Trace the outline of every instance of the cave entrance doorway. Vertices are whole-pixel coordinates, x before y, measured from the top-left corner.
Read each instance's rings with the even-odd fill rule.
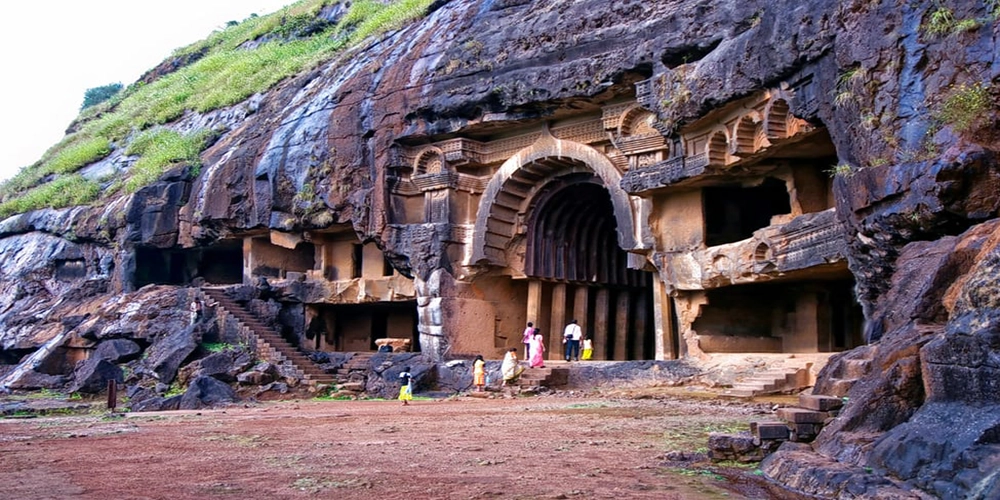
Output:
[[[691,327],[697,332],[699,345],[702,351],[710,353],[809,353],[838,352],[862,345],[863,313],[853,294],[854,281],[850,278],[840,278],[779,283],[737,285],[706,291],[707,303],[701,306],[700,314]]]
[[[315,268],[315,246],[309,242],[299,242],[293,246],[283,246],[272,243],[268,237],[251,237],[250,242],[249,262],[247,266],[250,270],[250,276],[283,279],[288,277],[288,273],[306,273]]]
[[[754,231],[771,225],[772,216],[792,213],[790,199],[785,182],[771,177],[764,179],[760,185],[752,187],[729,186],[707,187],[704,191],[704,202],[706,245],[713,246],[736,242],[752,237]]]
[[[550,334],[545,335],[550,360],[563,358],[562,332],[567,323],[576,318],[586,337],[593,340],[593,359],[604,360],[650,359],[655,358],[652,277],[652,273],[628,268],[629,256],[618,244],[618,230],[614,208],[609,192],[598,177],[590,173],[575,173],[555,178],[544,186],[533,198],[528,222],[524,273],[528,280],[528,318],[534,318],[537,326]]]
[[[135,271],[133,275],[133,284],[136,289],[149,284],[160,284],[186,286],[191,284],[193,280],[200,278],[210,284],[238,284],[242,282],[243,253],[241,240],[223,240],[210,246],[190,249],[163,249],[148,247],[137,247],[135,253]]]
[[[420,351],[419,336],[417,329],[417,301],[398,301],[361,304],[316,305],[310,306],[311,317],[306,333],[306,340],[314,349],[323,351],[368,352],[377,350],[376,340],[388,338],[395,339],[410,339],[410,352]]]

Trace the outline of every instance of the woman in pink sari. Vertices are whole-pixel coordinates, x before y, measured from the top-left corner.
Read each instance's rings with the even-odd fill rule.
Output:
[[[530,347],[529,363],[531,368],[544,368],[544,354],[545,350],[543,338],[539,329],[535,328],[534,335],[531,340]]]

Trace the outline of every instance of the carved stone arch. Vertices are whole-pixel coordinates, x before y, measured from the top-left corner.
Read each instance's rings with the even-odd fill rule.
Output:
[[[752,259],[753,273],[766,274],[776,269],[776,265],[773,261],[773,258],[771,246],[767,243],[762,241],[755,247]]]
[[[790,108],[788,103],[785,99],[778,97],[774,97],[768,104],[765,110],[765,129],[767,138],[772,141],[784,139],[790,136],[789,124]]]
[[[760,116],[757,112],[751,112],[741,117],[736,126],[734,132],[734,138],[731,150],[733,154],[740,155],[748,155],[754,153],[762,146],[761,142],[762,138],[763,129]]]
[[[538,188],[542,187],[548,179],[568,173],[589,172],[598,177],[610,196],[617,228],[617,242],[622,249],[629,250],[637,247],[633,222],[634,218],[630,196],[620,187],[621,175],[614,165],[605,155],[586,145],[553,137],[546,131],[537,142],[510,157],[491,178],[480,200],[477,213],[471,259],[473,263],[485,262],[500,265],[506,264],[505,249],[515,235],[519,220],[527,210]]]
[[[707,156],[710,165],[719,166],[725,165],[727,161],[729,148],[729,135],[724,127],[715,130],[710,136],[710,140],[706,143],[706,148],[705,152]]]
[[[639,136],[647,136],[654,135],[659,133],[652,125],[651,121],[656,115],[636,104],[624,111],[618,128],[618,137]]]
[[[413,165],[413,174],[417,175],[438,174],[446,171],[446,166],[444,154],[439,148],[431,146],[424,149],[416,156]]]

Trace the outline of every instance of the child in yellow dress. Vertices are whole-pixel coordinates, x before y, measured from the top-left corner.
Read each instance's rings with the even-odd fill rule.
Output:
[[[588,338],[583,339],[583,347],[582,352],[581,359],[586,360],[591,360],[593,350],[592,345],[592,341]]]
[[[486,383],[485,368],[485,362],[482,355],[477,355],[473,364],[473,373],[474,383],[477,392],[483,392]]]
[[[408,402],[412,400],[412,376],[410,372],[410,368],[407,366],[399,376],[401,386],[398,399],[405,405],[409,404]]]

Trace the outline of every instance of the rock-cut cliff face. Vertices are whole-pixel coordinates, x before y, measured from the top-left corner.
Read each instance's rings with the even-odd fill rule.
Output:
[[[178,166],[136,193],[93,206],[30,212],[0,221],[0,355],[8,365],[67,331],[80,348],[109,337],[156,337],[156,309],[130,308],[117,297],[149,281],[143,252],[209,252],[220,242],[247,234],[329,232],[376,244],[396,270],[414,281],[424,352],[444,356],[451,341],[434,320],[443,288],[462,289],[461,280],[487,271],[459,255],[463,236],[434,218],[434,202],[415,208],[394,194],[408,167],[399,151],[456,138],[505,137],[637,98],[666,144],[691,125],[762,91],[791,92],[790,112],[806,126],[826,130],[836,159],[830,167],[837,226],[864,316],[865,346],[836,356],[821,375],[816,389],[830,391],[852,366],[867,366],[847,395],[850,403],[811,447],[780,450],[762,467],[772,479],[802,491],[843,498],[870,497],[897,485],[948,498],[1000,498],[1000,294],[997,290],[1000,232],[996,221],[1000,204],[1000,113],[1000,11],[995,1],[768,1],[600,1],[454,0],[433,3],[423,19],[368,41],[239,104],[205,113],[189,112],[166,126],[179,131],[207,128],[223,131],[201,155],[201,171]],[[131,163],[121,150],[91,167],[96,171],[126,171]],[[629,252],[650,259],[639,267],[663,272],[644,246],[641,227]],[[328,7],[320,14],[334,19],[343,10]],[[175,299],[158,295],[155,302],[169,308]],[[162,73],[186,62],[166,61]],[[477,197],[487,186],[469,188]]]

